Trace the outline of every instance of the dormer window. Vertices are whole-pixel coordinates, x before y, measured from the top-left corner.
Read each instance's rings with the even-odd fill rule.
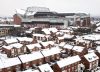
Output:
[[[93,58],[88,58],[90,60]]]
[[[96,58],[96,56],[93,56],[93,58]]]

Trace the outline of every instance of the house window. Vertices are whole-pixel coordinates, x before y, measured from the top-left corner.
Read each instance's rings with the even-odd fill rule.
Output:
[[[3,70],[1,69],[0,69],[0,72]]]
[[[24,52],[26,52],[26,46],[24,49]]]
[[[12,69],[9,67],[7,69],[8,71],[9,72],[10,69]],[[11,71],[10,72],[11,72]]]
[[[39,59],[39,63],[41,66],[42,62],[42,59]]]
[[[20,53],[20,49],[18,49],[18,53]]]
[[[62,70],[63,71],[66,69],[63,67]]]
[[[72,67],[72,71],[74,72],[74,67]]]
[[[12,48],[11,53],[14,54],[14,49],[13,50]]]
[[[59,59],[59,54],[56,55],[57,59]]]
[[[69,67],[68,72],[70,72],[70,68]]]

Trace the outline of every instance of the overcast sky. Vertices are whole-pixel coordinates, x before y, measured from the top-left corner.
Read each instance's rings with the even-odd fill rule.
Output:
[[[51,11],[62,12],[67,12],[65,13],[69,12],[67,13],[72,12],[70,13],[76,12],[74,13],[78,12],[79,14],[79,12],[90,13],[90,15],[99,15],[100,17],[100,0],[0,0],[0,10],[1,8],[0,12],[0,16],[11,16],[15,13],[15,9],[26,9],[27,7],[34,6],[46,7],[50,9]]]

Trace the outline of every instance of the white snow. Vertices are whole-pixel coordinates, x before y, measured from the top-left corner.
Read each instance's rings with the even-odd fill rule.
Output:
[[[32,49],[36,47],[39,48],[41,48],[41,45],[38,43],[33,44],[25,45],[29,48],[27,49]]]
[[[54,47],[50,49],[45,49],[41,51],[42,53],[45,57],[50,56],[55,54],[59,54],[60,53],[60,49],[58,47]]]
[[[41,30],[46,34],[51,34],[49,30],[50,29],[45,28]]]
[[[5,68],[3,63],[1,59],[0,60],[0,69]]]
[[[99,40],[100,40],[100,34],[90,34],[88,35],[81,36],[85,39],[88,40],[96,40],[94,41]]]
[[[53,31],[51,32],[56,33],[58,31],[57,28],[49,28],[49,31]]]
[[[25,14],[25,10],[20,9],[16,9],[17,14],[20,14],[24,15]]]
[[[33,34],[33,36],[40,37],[45,37],[45,35],[43,34]]]
[[[81,60],[79,56],[77,54],[76,56],[72,56],[72,57],[65,58],[59,61],[57,61],[58,66],[61,68],[69,65],[80,61]]]
[[[41,64],[43,65],[38,66],[41,72],[54,72],[48,63],[44,64]]]
[[[74,46],[72,50],[79,52],[82,52],[84,48],[85,47],[79,46]]]
[[[9,49],[16,48],[21,48],[23,45],[19,43],[15,43],[7,46],[2,46],[2,48],[5,48],[11,50]]]
[[[44,42],[40,42],[43,46],[54,45],[54,42],[52,41],[48,41]]]
[[[100,58],[93,52],[91,53],[89,53],[83,56],[87,59],[87,61],[91,62],[96,60]]]
[[[36,51],[38,52],[34,52],[30,54],[26,54],[22,55],[19,56],[23,63],[29,62],[32,61],[43,58],[43,56],[40,51]]]
[[[58,45],[62,47],[67,43],[63,42],[62,42]]]
[[[23,41],[32,42],[33,40],[33,38],[23,37],[17,37],[17,38],[20,42]]]
[[[13,39],[9,39],[3,40],[8,44],[13,43],[17,43],[19,41],[15,38],[11,38]]]
[[[74,35],[66,34],[65,33],[63,37],[66,38],[68,38],[69,39],[74,37]]]
[[[21,71],[22,72],[41,72],[39,70],[27,69],[29,70]]]
[[[63,37],[58,37],[58,40],[63,40],[65,38]]]
[[[66,45],[62,48],[68,49],[72,49],[73,47],[73,46],[69,44],[64,44]]]
[[[7,67],[14,66],[20,64],[21,64],[21,63],[18,57],[16,57],[14,58],[2,59],[2,64],[3,62],[5,69]]]

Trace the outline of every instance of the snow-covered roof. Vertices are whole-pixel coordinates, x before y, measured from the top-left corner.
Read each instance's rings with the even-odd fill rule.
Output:
[[[41,42],[41,43],[43,46],[54,45],[54,42],[52,41],[47,41],[45,42]]]
[[[84,39],[89,40],[100,40],[100,34],[88,34],[90,35],[86,35],[82,36]]]
[[[3,46],[1,47],[11,50],[9,49],[16,48],[21,48],[23,45],[19,43],[15,43],[7,46]]]
[[[70,57],[60,60],[61,61],[57,61],[58,66],[61,68],[69,65],[80,61],[81,60],[79,56],[77,55],[75,56]]]
[[[95,41],[96,44],[100,44],[100,41]]]
[[[78,52],[82,52],[84,48],[85,47],[79,46],[74,46],[72,50],[74,50]]]
[[[29,12],[49,12],[50,11],[49,8],[43,7],[31,6],[32,7],[28,7],[27,10]]]
[[[21,25],[9,24],[0,24],[0,27],[5,27],[3,26],[12,27],[21,27]]]
[[[30,31],[35,30],[35,28],[31,28],[28,30],[32,30]]]
[[[68,33],[73,31],[70,30],[60,30],[60,32],[63,32]]]
[[[82,39],[84,38],[79,37],[73,40],[77,41],[83,43],[83,42],[88,43],[90,43],[90,41],[86,40]]]
[[[41,51],[42,53],[45,57],[50,56],[55,54],[59,54],[60,53],[60,49],[57,47],[52,47],[54,48],[46,49],[45,49]]]
[[[44,64],[41,64],[43,65],[38,66],[40,71],[43,72],[54,72],[48,63]]]
[[[20,48],[24,45],[19,43],[16,43],[9,45],[15,48]]]
[[[1,47],[9,50],[13,48],[13,47],[9,45],[10,46],[5,46],[5,45]]]
[[[0,69],[5,68],[3,63],[1,59],[0,60]]]
[[[26,14],[27,16],[31,16],[35,14],[37,12],[27,12]]]
[[[20,41],[25,41],[32,42],[33,40],[33,38],[23,37],[18,37],[16,38]]]
[[[49,28],[49,31],[53,31],[51,32],[56,33],[58,31],[57,28]]]
[[[60,40],[64,39],[64,37],[58,37],[58,40]]]
[[[26,30],[25,33],[32,33],[32,31],[30,30]]]
[[[97,23],[96,26],[100,26],[100,23]]]
[[[3,59],[2,62],[3,63],[5,68],[7,67],[14,66],[20,64],[21,64],[21,63],[18,57],[13,58]]]
[[[32,49],[36,47],[39,48],[42,46],[38,43],[36,43],[34,44],[25,45],[29,48],[27,49]]]
[[[69,39],[74,37],[74,35],[66,34],[65,33],[63,37],[66,38],[68,38]]]
[[[63,42],[62,42],[58,45],[62,47],[67,43]]]
[[[23,14],[25,14],[25,10],[21,9],[16,9],[17,14],[25,15]]]
[[[100,46],[97,46],[96,49],[100,54]]]
[[[91,62],[96,60],[100,58],[93,52],[91,53],[89,53],[83,56],[87,59],[87,61]]]
[[[20,71],[23,72],[41,72],[39,70],[29,69],[28,69],[24,71]]]
[[[45,28],[41,30],[46,34],[51,34],[49,30],[50,29]]]
[[[18,42],[18,40],[14,38],[10,39],[3,40],[8,44]]]
[[[40,51],[36,51],[38,52],[32,52],[34,53],[21,55],[19,57],[22,61],[24,63],[35,60],[42,58],[43,58],[43,56]]]
[[[71,49],[73,48],[73,46],[69,44],[64,44],[66,45],[62,48]]]
[[[33,34],[33,36],[41,37],[45,37],[45,35],[43,34]]]

